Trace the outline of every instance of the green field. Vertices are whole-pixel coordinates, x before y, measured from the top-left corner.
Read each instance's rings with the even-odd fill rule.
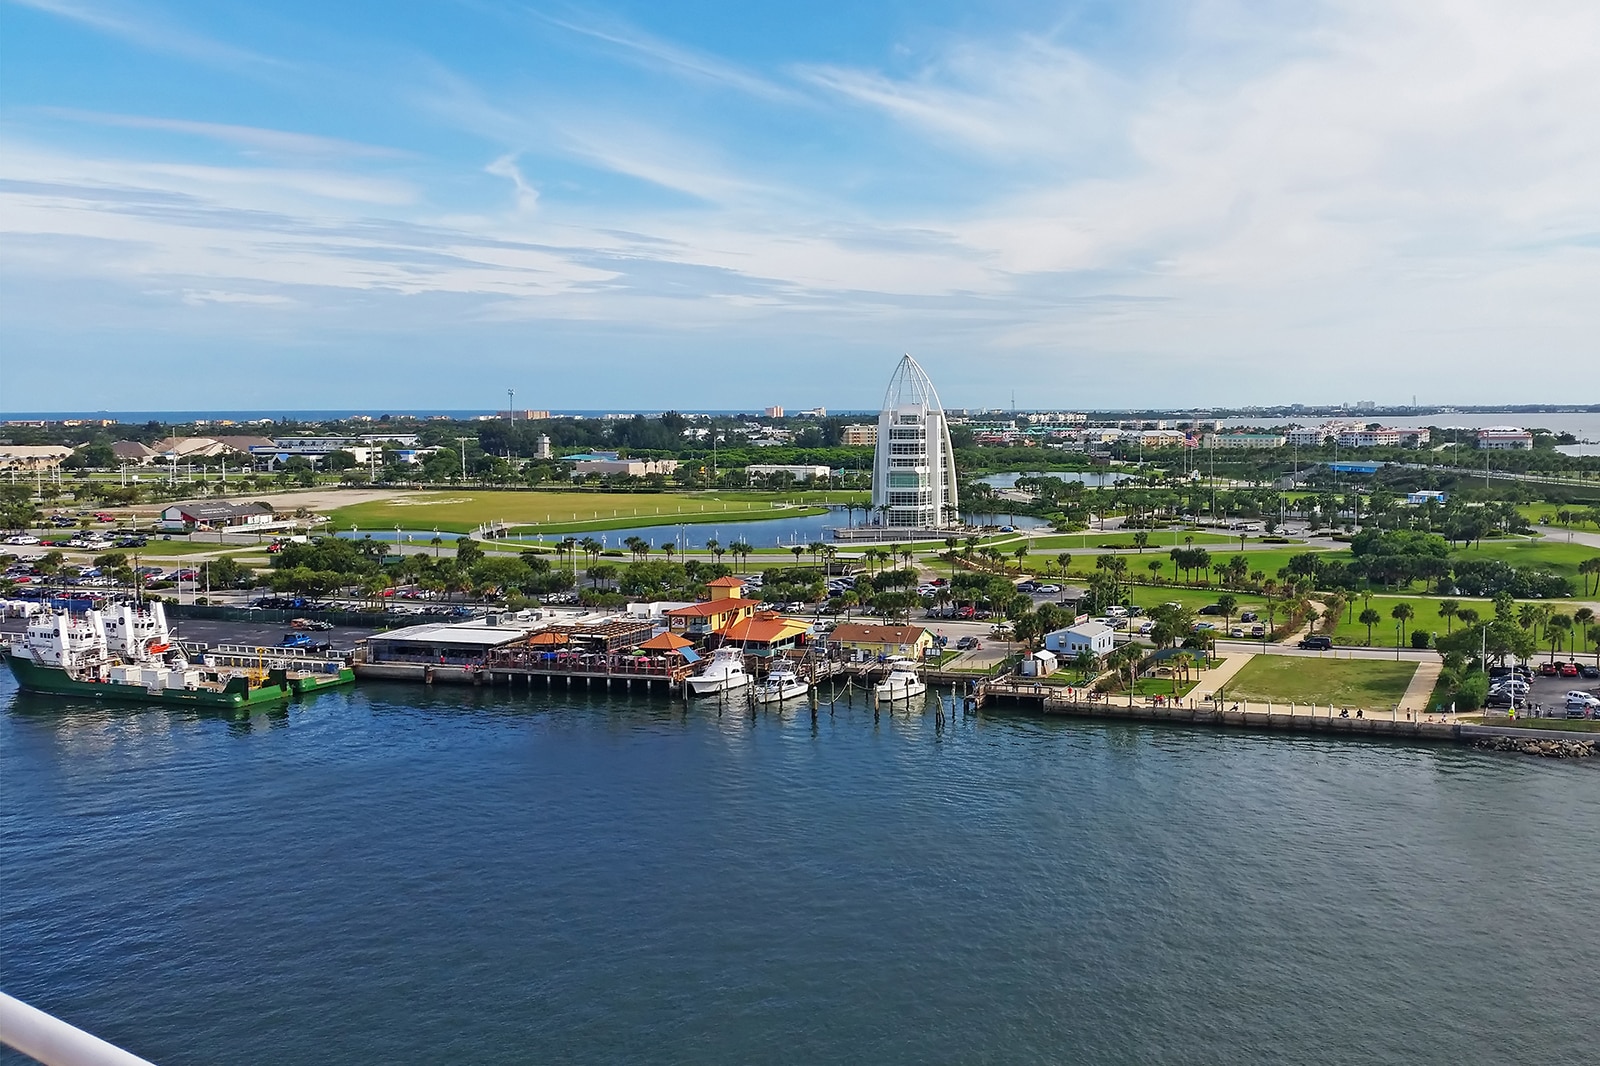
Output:
[[[1089,550],[1105,545],[1132,549],[1134,545],[1134,533],[1117,530],[1100,532],[1090,530],[1078,533],[1046,535],[1032,538],[1031,544],[1034,551]],[[1212,533],[1159,530],[1151,530],[1149,543],[1144,554],[1160,551],[1163,555],[1174,547],[1228,545],[1238,546],[1238,538]],[[1192,544],[1186,544],[1186,538],[1192,538]]]
[[[1398,704],[1418,668],[1415,662],[1376,660],[1327,659],[1279,655],[1254,657],[1226,686],[1226,698],[1281,703],[1336,705],[1385,710]]]
[[[1372,627],[1372,646],[1393,648],[1396,638],[1396,622],[1391,615],[1392,608],[1403,602],[1411,605],[1415,616],[1406,623],[1406,645],[1409,646],[1411,632],[1420,629],[1443,635],[1446,631],[1446,620],[1438,615],[1438,606],[1443,597],[1375,595],[1370,598],[1370,605],[1383,619]],[[1356,594],[1347,603],[1341,614],[1341,622],[1332,634],[1335,645],[1367,646],[1367,626],[1355,621],[1369,604],[1362,595]],[[1493,617],[1492,601],[1455,597],[1460,606],[1477,609],[1482,619]]]
[[[358,504],[336,510],[330,516],[334,528],[433,530],[466,534],[487,523],[504,522],[518,527],[535,526],[540,533],[560,533],[636,527],[642,525],[717,522],[793,517],[822,513],[824,508],[777,505],[748,498],[729,499],[720,494],[696,495],[671,493],[495,492],[464,491],[407,493],[388,500]]]
[[[1577,570],[1578,565],[1587,559],[1600,557],[1600,548],[1579,544],[1569,544],[1555,537],[1540,539],[1516,539],[1485,541],[1478,547],[1463,549],[1452,554],[1452,559],[1499,559],[1514,567],[1538,567],[1566,576],[1574,581],[1574,591],[1581,595],[1584,584]]]

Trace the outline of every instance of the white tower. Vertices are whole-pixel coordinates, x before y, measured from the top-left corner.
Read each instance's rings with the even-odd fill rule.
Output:
[[[954,456],[944,412],[932,382],[909,353],[902,358],[889,382],[879,419],[872,492],[875,522],[888,528],[935,529],[959,524],[959,517]]]

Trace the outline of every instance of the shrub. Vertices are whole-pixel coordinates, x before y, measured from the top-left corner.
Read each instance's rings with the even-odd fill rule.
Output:
[[[1433,634],[1429,631],[1413,630],[1410,635],[1410,643],[1412,648],[1417,649],[1424,649],[1429,648],[1432,644]]]

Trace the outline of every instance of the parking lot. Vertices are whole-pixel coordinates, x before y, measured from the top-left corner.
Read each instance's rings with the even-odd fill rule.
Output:
[[[1600,678],[1545,676],[1537,672],[1539,663],[1535,662],[1526,697],[1519,696],[1516,702],[1518,713],[1538,717],[1564,718],[1567,714],[1566,697],[1568,692],[1582,692],[1600,699]],[[1491,699],[1490,709],[1505,709],[1505,703]],[[1592,662],[1584,665],[1593,666]]]

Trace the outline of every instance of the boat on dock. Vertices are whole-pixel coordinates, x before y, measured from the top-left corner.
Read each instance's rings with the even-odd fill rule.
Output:
[[[874,685],[874,696],[881,701],[904,701],[923,696],[928,689],[919,672],[918,664],[909,658],[896,658],[889,661],[889,669],[886,677]]]
[[[772,667],[764,679],[757,684],[752,692],[752,699],[759,704],[779,703],[792,699],[803,697],[809,693],[811,685],[799,676],[787,662],[780,662]]]
[[[168,631],[163,605],[158,602],[141,609],[130,605],[76,614],[48,609],[33,616],[21,638],[5,645],[6,662],[23,691],[80,698],[221,708],[237,708],[281,702],[295,695],[353,682],[351,668],[338,659],[281,661],[271,656],[276,649],[255,649],[254,662],[193,662]]]
[[[725,647],[715,650],[701,672],[688,678],[687,683],[692,693],[697,697],[741,690],[749,686],[752,680],[745,668],[743,650],[732,647]]]

